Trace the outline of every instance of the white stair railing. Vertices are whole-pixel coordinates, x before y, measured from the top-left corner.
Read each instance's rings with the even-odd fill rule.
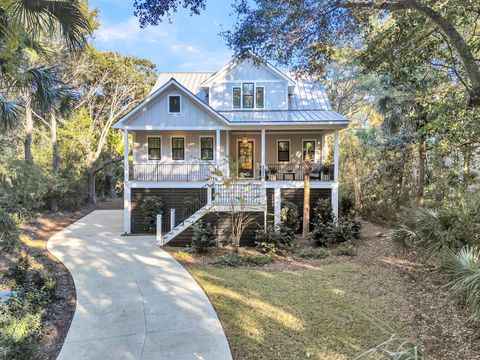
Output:
[[[162,246],[163,244],[162,224],[162,216],[163,215],[159,214],[156,219],[157,220],[156,227],[156,241],[158,245]]]

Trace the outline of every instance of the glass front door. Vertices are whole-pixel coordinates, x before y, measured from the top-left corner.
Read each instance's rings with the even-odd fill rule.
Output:
[[[244,144],[243,141],[239,141],[238,146],[238,171],[239,171],[238,175],[242,177],[247,177],[251,178],[254,177],[254,145],[253,141],[249,141]]]

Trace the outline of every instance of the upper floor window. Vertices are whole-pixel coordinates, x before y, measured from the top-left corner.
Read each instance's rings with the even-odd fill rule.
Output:
[[[169,113],[173,114],[176,113],[180,113],[181,111],[181,102],[180,95],[169,95],[168,100],[169,98]]]
[[[185,139],[182,137],[172,137],[172,160],[185,160]]]
[[[214,158],[214,141],[213,137],[201,137],[200,140],[200,154],[201,160],[213,160]]]
[[[241,108],[241,88],[239,87],[234,87],[233,90],[233,108]]]
[[[256,107],[259,108],[263,108],[264,106],[264,87],[256,87]]]
[[[159,137],[149,137],[148,140],[148,160],[161,160],[161,138]]]
[[[254,84],[252,83],[244,83],[243,86],[243,108],[253,108],[254,106]]]
[[[290,141],[288,140],[278,140],[277,147],[277,156],[278,162],[288,162],[290,159]]]

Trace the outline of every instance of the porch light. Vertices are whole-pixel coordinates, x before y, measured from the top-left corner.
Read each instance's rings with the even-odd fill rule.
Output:
[[[244,145],[248,145],[248,138],[245,134],[242,139],[242,144]]]

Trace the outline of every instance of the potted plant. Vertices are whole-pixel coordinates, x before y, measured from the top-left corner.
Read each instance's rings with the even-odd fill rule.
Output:
[[[277,169],[275,168],[268,168],[267,172],[268,178],[268,180],[275,181],[277,180]]]
[[[330,181],[331,177],[330,170],[331,172],[331,166],[328,164],[323,164],[320,166],[321,180],[324,181]]]

